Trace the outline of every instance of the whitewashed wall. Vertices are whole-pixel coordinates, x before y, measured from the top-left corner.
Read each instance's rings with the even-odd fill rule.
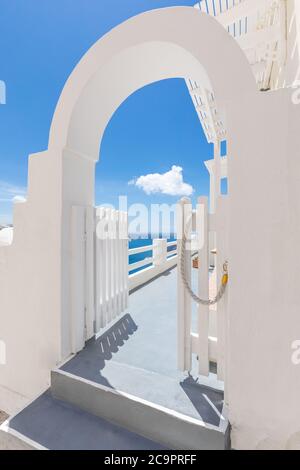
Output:
[[[12,413],[49,385],[49,371],[61,357],[60,333],[61,329],[61,264],[59,255],[61,243],[61,191],[60,166],[56,154],[48,152],[32,156],[29,161],[29,189],[27,202],[14,205],[14,236],[12,245],[0,247],[0,340],[4,342],[6,347],[6,363],[0,366],[0,409]]]
[[[228,386],[229,418],[232,424],[232,442],[234,447],[243,449],[264,448],[286,449],[291,446],[300,448],[300,409],[299,402],[300,380],[300,367],[292,364],[292,342],[300,338],[300,319],[299,280],[300,252],[299,246],[300,232],[300,131],[300,105],[296,106],[291,103],[292,90],[282,90],[277,92],[264,94],[255,98],[245,97],[231,109],[228,124],[232,137],[228,143],[230,194],[230,216],[229,253],[230,267],[229,302],[229,327]],[[237,129],[241,116],[241,109],[245,110],[243,117],[245,124],[243,139],[236,139],[232,130]],[[257,108],[255,122],[248,112],[254,104]]]
[[[0,366],[0,408],[10,411],[48,386],[50,369],[71,352],[71,280],[72,253],[70,247],[71,208],[75,205],[93,206],[95,164],[98,159],[99,143],[110,117],[128,95],[148,83],[162,79],[188,76],[213,88],[218,102],[226,111],[229,132],[230,224],[230,269],[228,342],[229,349],[226,387],[232,425],[233,444],[236,448],[271,447],[282,448],[299,445],[298,393],[300,372],[291,362],[290,343],[300,335],[298,281],[300,213],[299,200],[299,108],[291,104],[289,91],[259,95],[245,58],[234,41],[216,21],[190,8],[181,7],[153,11],[131,19],[96,43],[78,65],[68,81],[58,104],[51,131],[48,151],[31,158],[29,168],[29,194],[27,203],[17,206],[14,219],[15,229],[13,245],[0,248],[0,339],[6,342],[7,363]]]

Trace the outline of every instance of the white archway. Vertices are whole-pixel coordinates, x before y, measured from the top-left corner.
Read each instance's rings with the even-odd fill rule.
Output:
[[[224,109],[228,103],[239,100],[241,96],[251,93],[257,93],[254,79],[245,56],[235,42],[214,19],[189,7],[181,7],[151,11],[133,18],[119,26],[102,38],[89,50],[76,67],[69,78],[60,97],[52,122],[49,139],[49,152],[57,154],[57,158],[62,158],[62,266],[63,318],[71,309],[70,262],[66,255],[71,237],[71,205],[78,204],[92,206],[94,202],[94,167],[99,157],[99,148],[104,131],[112,115],[124,100],[136,90],[148,84],[162,79],[191,77],[209,90],[213,90],[220,108]],[[69,324],[67,320],[66,329],[62,334],[64,351],[68,351]]]
[[[65,86],[57,105],[50,131],[48,150],[30,157],[28,195],[27,203],[16,206],[14,216],[14,241],[9,254],[9,262],[12,273],[17,273],[14,284],[4,279],[2,301],[5,309],[21,312],[19,321],[20,335],[13,335],[15,318],[5,318],[5,324],[2,328],[6,340],[8,363],[2,370],[3,383],[8,387],[19,392],[24,396],[31,397],[47,384],[49,371],[57,362],[65,358],[71,353],[72,311],[72,287],[73,259],[70,246],[74,234],[71,229],[71,214],[73,205],[88,207],[94,206],[94,174],[102,136],[111,117],[120,104],[132,93],[145,85],[162,79],[190,77],[214,91],[219,107],[225,110],[228,119],[231,103],[236,105],[247,96],[258,96],[256,85],[247,61],[238,45],[214,19],[190,7],[178,7],[151,11],[132,18],[103,37],[88,51],[73,71]],[[233,130],[243,137],[243,123]],[[22,373],[17,377],[10,371],[22,369]],[[15,296],[15,285],[18,285],[19,296]],[[229,149],[231,137],[229,133],[228,144]]]
[[[48,150],[30,157],[28,198],[27,203],[15,205],[14,214],[14,238],[12,246],[0,247],[0,340],[5,343],[5,364],[0,365],[0,408],[12,412],[49,385],[49,370],[71,353],[72,307],[72,289],[70,279],[73,272],[71,214],[73,205],[92,207],[94,202],[94,171],[103,132],[114,111],[127,96],[144,85],[165,78],[188,76],[213,88],[219,107],[225,110],[227,131],[228,171],[230,181],[229,220],[230,287],[229,291],[230,323],[228,338],[230,358],[228,384],[233,447],[239,449],[272,446],[278,449],[296,445],[299,439],[299,422],[298,418],[300,377],[291,360],[291,346],[299,329],[299,260],[300,212],[299,187],[300,107],[293,104],[291,89],[265,93],[258,93],[248,63],[238,45],[214,19],[192,8],[181,7],[151,11],[133,18],[118,27],[97,42],[83,58],[69,78],[57,106],[51,129]]]
[[[112,114],[127,97],[138,89],[150,83],[169,78],[183,78],[190,77],[202,84],[208,89],[213,89],[219,104],[224,107],[224,103],[236,100],[243,95],[256,90],[255,82],[247,61],[243,53],[232,38],[227,33],[213,18],[190,7],[179,7],[151,11],[133,18],[122,24],[102,38],[87,52],[71,74],[60,97],[52,122],[49,140],[49,149],[68,148],[87,157],[93,161],[97,161],[99,153],[99,145],[105,128]]]

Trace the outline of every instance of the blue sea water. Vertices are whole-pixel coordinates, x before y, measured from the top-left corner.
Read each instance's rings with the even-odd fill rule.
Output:
[[[129,245],[129,249],[134,248],[145,246],[149,246],[149,250],[145,251],[145,252],[132,255],[129,256],[129,264],[133,264],[134,263],[142,260],[149,257],[152,257],[152,249],[153,239],[149,233],[148,238],[133,238],[135,237],[130,238]],[[133,270],[129,271],[129,274],[132,274],[146,268],[146,267],[151,266],[151,263],[140,268]],[[176,241],[176,237],[174,235],[169,238],[168,237],[168,242]],[[168,252],[170,253],[176,249],[176,247],[168,247]],[[154,237],[157,238],[163,238],[160,234],[160,237]]]

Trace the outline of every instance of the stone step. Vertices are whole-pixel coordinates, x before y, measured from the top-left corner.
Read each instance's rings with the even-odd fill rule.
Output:
[[[93,415],[71,404],[53,398],[50,389],[17,414],[3,423],[0,427],[0,450],[127,450],[166,450],[163,446],[101,418]]]
[[[105,363],[105,368],[100,369],[100,365],[96,355],[91,358],[85,358],[80,360],[76,357],[63,365],[60,369],[64,371],[116,390],[121,391],[180,413],[219,427],[220,421],[225,419],[222,417],[223,405],[223,391],[214,389],[216,381],[207,379],[205,382],[197,376],[177,371],[172,371],[172,374],[163,374],[153,370],[146,369],[130,364],[117,361],[112,358]]]
[[[102,418],[148,439],[171,449],[203,450],[208,449],[220,450],[227,448],[227,420],[222,420],[221,426],[216,426],[190,416],[181,413],[131,394],[86,379],[60,369],[52,370],[51,379],[51,392],[55,398],[69,403],[89,413]]]

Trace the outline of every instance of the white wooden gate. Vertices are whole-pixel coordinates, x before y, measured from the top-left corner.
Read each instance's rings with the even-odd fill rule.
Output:
[[[116,211],[110,208],[77,206],[73,206],[72,209],[70,238],[71,238],[70,292],[71,304],[71,352],[75,353],[83,349],[85,342],[105,327],[127,308],[128,298],[128,244],[127,213]]]
[[[96,239],[95,243],[96,247],[95,251],[96,261],[96,323],[95,327],[97,332],[106,326],[126,309],[128,304],[128,232],[127,213],[99,206],[96,210]]]
[[[197,326],[196,331],[192,331],[192,299],[183,282],[180,272],[181,237],[184,229],[188,240],[193,240],[185,252],[185,271],[187,280],[199,297],[203,299],[213,298],[222,281],[223,269],[223,264],[227,257],[227,196],[218,196],[216,212],[210,215],[208,211],[208,197],[202,197],[198,198],[197,209],[193,210],[191,202],[187,197],[179,201],[177,220],[178,254],[178,349],[178,369],[188,372],[192,367],[192,354],[198,357],[198,374],[204,376],[209,376],[210,362],[217,362],[217,373],[219,381],[225,379],[225,366],[227,311],[227,292],[215,306],[208,306],[197,303]],[[192,269],[192,257],[197,253],[199,262],[198,269]],[[210,254],[216,249],[214,268],[209,266]]]
[[[94,243],[95,221],[95,209],[90,206],[73,206],[71,214],[71,231],[70,235],[71,245],[71,260],[70,273],[71,295],[71,352],[75,353],[79,351],[84,347],[86,340],[90,339],[94,334],[95,305],[94,296]]]

